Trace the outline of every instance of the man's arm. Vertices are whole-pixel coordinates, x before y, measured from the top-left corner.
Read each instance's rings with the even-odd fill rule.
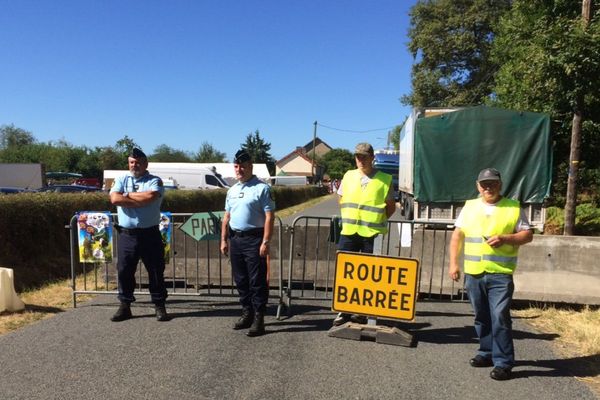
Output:
[[[448,272],[451,279],[455,281],[458,281],[460,277],[460,270],[459,259],[462,248],[464,241],[464,233],[461,229],[457,227],[453,232],[451,239],[450,246],[450,261],[449,268]]]
[[[145,206],[149,204],[159,197],[160,193],[157,191],[147,191],[143,192],[133,192],[127,193],[126,197],[123,193],[117,192],[110,192],[110,199],[112,204],[118,206],[129,208],[137,208]]]
[[[273,229],[274,221],[274,211],[265,211],[265,221],[263,239],[259,251],[260,257],[265,257],[269,254],[270,242]]]
[[[226,211],[223,217],[221,229],[221,233],[220,250],[223,255],[228,255],[228,227],[230,219],[230,213]]]

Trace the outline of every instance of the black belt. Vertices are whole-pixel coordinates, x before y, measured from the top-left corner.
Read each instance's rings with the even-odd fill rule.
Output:
[[[115,225],[115,230],[121,234],[136,235],[141,233],[148,232],[154,230],[158,230],[158,225],[145,228],[125,228],[118,225]]]
[[[254,228],[252,229],[246,230],[244,231],[231,229],[230,228],[231,236],[244,237],[262,237],[264,233],[264,228]]]

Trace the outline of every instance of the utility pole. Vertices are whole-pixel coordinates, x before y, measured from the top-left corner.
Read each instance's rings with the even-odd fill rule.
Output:
[[[576,188],[578,176],[580,158],[582,125],[584,116],[583,113],[585,99],[584,97],[585,93],[581,92],[576,95],[573,119],[572,122],[572,130],[568,171],[567,194],[566,193],[564,235],[573,235],[575,226],[577,198],[577,190]],[[592,0],[582,0],[582,15],[584,28],[588,26],[591,16]]]
[[[315,179],[316,172],[315,167],[316,147],[315,149],[316,143],[317,122],[316,120],[314,123],[313,139],[312,152],[312,164],[311,168],[312,176],[312,184],[316,184]]]

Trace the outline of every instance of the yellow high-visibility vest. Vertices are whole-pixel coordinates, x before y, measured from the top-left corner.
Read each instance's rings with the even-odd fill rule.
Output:
[[[385,212],[385,201],[391,186],[392,176],[388,174],[378,171],[369,182],[364,190],[361,186],[362,173],[357,169],[346,172],[342,181],[342,197],[340,205],[342,221],[342,229],[341,234],[348,235],[358,234],[364,237],[371,237],[377,234],[384,234],[388,232],[387,223],[387,218]]]
[[[466,201],[462,212],[463,222],[460,228],[464,233],[464,272],[468,274],[477,275],[485,272],[490,273],[496,273],[513,274],[517,264],[518,245],[504,244],[495,249],[484,242],[491,236],[514,233],[520,214],[520,206],[518,201],[506,198],[502,198],[495,206],[492,215],[485,214],[486,206],[482,198]]]

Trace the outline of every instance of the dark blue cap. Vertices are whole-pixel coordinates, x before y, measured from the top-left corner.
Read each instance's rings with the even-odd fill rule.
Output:
[[[251,162],[251,156],[246,150],[242,149],[235,154],[233,163],[234,162],[236,164],[240,164],[244,162]]]
[[[132,149],[129,154],[129,157],[137,159],[143,158],[147,158],[146,154],[140,149],[138,148],[132,148]]]

